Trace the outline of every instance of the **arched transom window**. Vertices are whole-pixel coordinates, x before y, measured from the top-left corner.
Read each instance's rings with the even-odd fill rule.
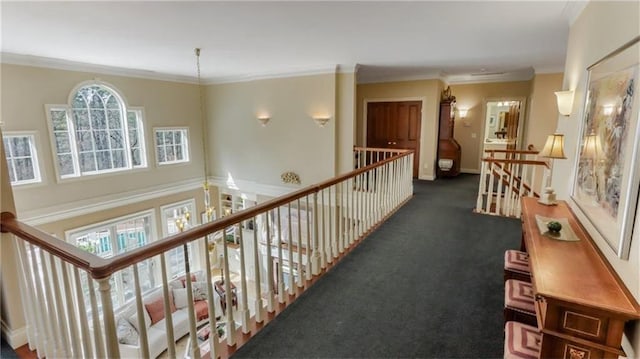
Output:
[[[146,161],[144,149],[144,139],[141,116],[142,110],[127,109],[124,102],[115,90],[102,84],[90,84],[79,88],[76,92],[72,94],[70,106],[48,106],[48,111],[57,161],[57,169],[60,178],[75,177],[131,169],[138,167],[146,167]]]

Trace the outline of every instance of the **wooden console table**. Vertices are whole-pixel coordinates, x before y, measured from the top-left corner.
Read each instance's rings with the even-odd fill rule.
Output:
[[[537,203],[537,198],[522,198],[523,241],[529,254],[533,285],[535,291],[538,326],[542,333],[541,358],[585,359],[606,358],[617,358],[625,355],[621,347],[622,336],[625,322],[640,319],[640,306],[614,272],[593,241],[577,220],[565,202],[561,202],[556,206],[547,206]],[[536,214],[544,217],[555,218],[567,218],[579,241],[562,241],[545,236],[540,233],[535,219]]]

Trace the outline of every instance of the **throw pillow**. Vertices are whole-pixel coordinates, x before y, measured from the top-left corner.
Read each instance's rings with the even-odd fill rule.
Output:
[[[135,312],[130,316],[128,318],[129,323],[135,328],[135,330],[139,333],[140,329],[138,326],[138,317],[137,312]],[[144,309],[143,314],[146,328],[149,328],[151,325],[151,319],[149,316],[148,312]]]
[[[207,283],[205,282],[193,282],[192,285],[193,300],[195,301],[206,300],[207,298]]]
[[[176,308],[181,309],[186,307],[188,303],[187,291],[186,288],[181,288],[179,289],[173,289],[173,297]]]
[[[179,278],[182,284],[182,287],[186,287],[186,275]],[[196,276],[195,274],[191,274],[191,281],[192,283],[196,281]]]
[[[123,318],[119,318],[117,322],[117,336],[119,343],[124,344],[134,345],[138,345],[139,341],[139,334],[138,332],[127,319]]]
[[[196,320],[199,322],[209,317],[208,304],[206,301],[197,301],[195,302],[194,303],[194,309],[196,316]]]
[[[165,315],[164,310],[164,302],[162,297],[160,297],[154,301],[147,303],[145,303],[145,307],[150,316],[152,325],[158,322],[163,319],[164,319]]]

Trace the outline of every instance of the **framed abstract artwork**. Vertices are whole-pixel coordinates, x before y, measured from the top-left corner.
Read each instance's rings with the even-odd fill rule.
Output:
[[[638,55],[640,51],[640,36],[621,47],[589,67],[585,104],[576,162],[572,198],[579,208],[620,258],[627,259],[634,227],[640,184],[640,162],[639,158],[640,136],[639,116],[640,102],[640,67]]]

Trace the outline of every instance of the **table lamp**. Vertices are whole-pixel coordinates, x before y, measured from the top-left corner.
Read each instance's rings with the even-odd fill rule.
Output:
[[[556,133],[554,135],[549,135],[543,149],[539,154],[540,157],[550,158],[549,173],[546,185],[538,202],[545,205],[555,205],[557,202],[555,192],[551,186],[551,182],[553,170],[553,159],[566,159],[564,152],[564,135]]]

